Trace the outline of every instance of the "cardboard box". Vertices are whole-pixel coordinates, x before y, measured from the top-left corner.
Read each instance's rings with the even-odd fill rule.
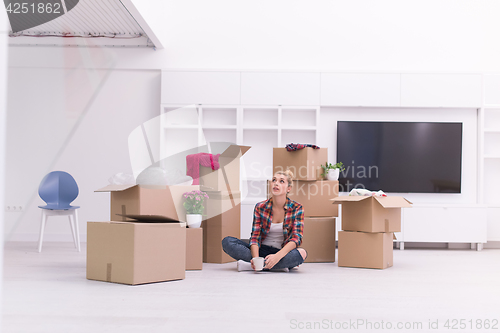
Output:
[[[202,270],[203,262],[203,232],[202,228],[186,228],[186,270]]]
[[[87,222],[87,279],[135,285],[140,284],[183,279],[185,278],[186,256],[186,230],[185,223],[153,223],[131,222]]]
[[[335,234],[335,217],[305,217],[304,222],[304,231],[302,243],[300,247],[304,248],[308,254],[305,262],[335,262],[336,243]]]
[[[295,151],[287,151],[286,148],[273,148],[273,174],[279,171],[283,171],[289,168],[294,174],[294,180],[305,180],[307,181],[318,180],[324,179],[321,175],[323,171],[320,165],[324,165],[328,160],[328,152],[327,148],[314,149],[310,147],[307,147],[303,149]]]
[[[133,220],[122,216],[125,215],[159,215],[171,218],[175,220],[182,221],[186,221],[185,210],[183,206],[184,198],[181,196],[186,192],[200,189],[197,185],[184,186],[177,185],[171,186],[153,186],[131,185],[109,185],[105,187],[97,190],[94,192],[110,192],[111,207],[110,220],[115,221],[131,221]]]
[[[372,233],[360,232],[338,231],[338,267],[345,267],[372,268],[383,269],[393,266],[393,233]]]
[[[208,218],[202,222],[203,234],[203,262],[208,263],[227,263],[235,260],[225,253],[222,248],[222,240],[227,236],[232,236],[240,239],[240,222],[241,206],[240,201],[241,199],[240,192],[233,193],[223,192],[207,192],[209,198],[206,206]]]
[[[331,199],[338,196],[339,186],[339,181],[322,180],[317,181],[293,181],[292,188],[288,195],[289,198],[302,204],[305,216],[316,217],[334,217],[338,216],[338,205],[332,205]],[[268,186],[267,190],[268,198],[271,196],[271,181],[268,181]]]
[[[240,191],[240,158],[252,147],[246,146],[231,145],[219,155],[219,169],[213,171],[211,167],[205,167],[200,165],[199,172],[201,189],[204,191],[221,191],[232,192],[232,193]]]
[[[366,196],[341,196],[330,200],[335,204],[342,204],[342,230],[347,231],[359,231],[376,233],[381,232],[401,232],[401,208],[410,208],[412,203],[402,197],[390,196],[386,197]]]

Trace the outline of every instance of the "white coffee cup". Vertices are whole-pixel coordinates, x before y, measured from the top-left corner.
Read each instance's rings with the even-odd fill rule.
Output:
[[[254,266],[256,271],[262,271],[264,266],[264,258],[262,257],[256,257],[252,258]]]

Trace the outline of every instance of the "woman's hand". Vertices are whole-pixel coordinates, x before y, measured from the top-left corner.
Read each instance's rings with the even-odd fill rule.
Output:
[[[278,253],[274,254],[271,254],[265,257],[265,263],[264,268],[269,269],[270,269],[276,265],[282,258]],[[253,264],[252,265],[253,267]]]
[[[250,261],[252,269],[255,271],[255,267],[253,261],[253,259],[250,260],[252,261]]]

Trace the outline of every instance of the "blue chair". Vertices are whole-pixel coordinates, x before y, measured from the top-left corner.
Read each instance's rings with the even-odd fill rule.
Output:
[[[78,185],[72,176],[68,173],[61,171],[53,171],[46,175],[41,182],[38,191],[40,198],[46,202],[46,206],[39,206],[42,210],[42,217],[39,241],[38,252],[41,252],[43,239],[43,234],[48,216],[68,216],[75,246],[79,252],[81,251],[79,234],[77,210],[80,206],[71,206],[70,203],[75,200],[79,193]]]

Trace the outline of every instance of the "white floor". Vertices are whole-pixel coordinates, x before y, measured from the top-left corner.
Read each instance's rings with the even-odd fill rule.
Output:
[[[236,263],[222,264],[204,264],[203,270],[186,272],[186,280],[135,286],[85,280],[85,245],[80,254],[68,243],[45,243],[42,253],[36,253],[36,243],[6,243],[5,250],[3,305],[3,332],[65,332],[249,332],[340,331],[381,332],[385,331],[422,332],[475,332],[500,331],[500,249],[470,250],[394,250],[394,267],[384,270],[340,268],[335,264],[302,264],[298,270],[287,273],[272,273],[236,272]],[[438,329],[429,329],[429,322],[434,328],[437,320]],[[444,326],[449,318],[449,329]]]

